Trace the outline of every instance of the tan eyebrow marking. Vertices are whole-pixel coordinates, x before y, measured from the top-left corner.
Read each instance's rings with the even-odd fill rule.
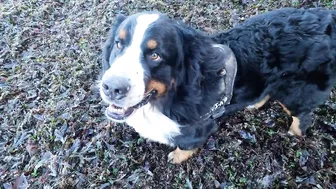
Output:
[[[119,32],[119,36],[121,39],[125,39],[127,34],[127,31],[125,29],[121,29]]]
[[[151,39],[147,42],[147,46],[149,49],[153,49],[157,47],[157,41],[156,41],[152,39]]]

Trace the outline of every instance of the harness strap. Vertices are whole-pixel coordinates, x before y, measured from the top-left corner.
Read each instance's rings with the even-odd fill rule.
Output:
[[[216,48],[223,57],[223,61],[224,67],[220,72],[220,76],[223,76],[224,80],[225,87],[224,88],[222,92],[221,90],[222,96],[221,100],[213,105],[209,112],[199,118],[203,120],[210,118],[213,119],[217,119],[225,113],[225,105],[230,104],[232,98],[233,92],[234,82],[236,77],[237,71],[237,61],[235,56],[233,52],[228,46],[220,44],[216,44],[212,47]]]

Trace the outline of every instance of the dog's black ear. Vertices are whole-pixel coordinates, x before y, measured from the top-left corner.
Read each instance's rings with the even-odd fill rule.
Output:
[[[116,24],[119,24],[123,22],[127,17],[126,15],[122,14],[118,14],[116,17]]]
[[[120,24],[128,17],[122,14],[118,14],[115,19],[109,32],[108,31],[108,36],[106,40],[102,49],[102,69],[99,78],[100,79],[106,70],[108,70],[110,66],[109,61],[110,56],[114,45],[114,40],[116,32],[116,31],[120,25]]]
[[[194,40],[195,34],[198,32],[194,32],[195,30],[195,29],[189,26],[181,21],[176,21],[174,24],[176,30],[179,36],[182,43],[184,44],[188,44],[189,40]]]
[[[180,77],[175,79],[177,79],[177,84],[181,84],[194,85],[194,84],[199,85],[195,83],[193,84],[192,84],[185,81],[185,74],[190,75],[186,77],[191,78],[192,82],[200,81],[201,73],[200,68],[198,64],[194,64],[191,62],[196,61],[196,62],[199,60],[193,60],[199,58],[193,56],[199,56],[198,53],[200,49],[200,48],[197,44],[197,40],[198,38],[197,33],[194,29],[183,22],[181,21],[174,21],[174,25],[175,29],[176,32],[179,37],[178,41],[179,45],[176,47],[179,52],[179,59],[176,71],[177,70],[181,72],[180,74],[176,74]]]

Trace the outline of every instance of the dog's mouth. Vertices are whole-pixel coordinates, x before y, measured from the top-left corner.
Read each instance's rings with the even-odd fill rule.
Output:
[[[122,122],[126,120],[126,118],[127,118],[133,113],[135,109],[132,107],[128,108],[124,108],[117,106],[113,104],[110,104],[108,108],[106,110],[106,116],[114,121]]]
[[[156,90],[152,90],[147,93],[147,94],[139,103],[131,107],[125,108],[118,106],[114,104],[110,104],[108,108],[106,109],[105,113],[107,117],[116,122],[125,122],[127,118],[133,114],[136,110],[137,109],[147,104],[157,92]]]

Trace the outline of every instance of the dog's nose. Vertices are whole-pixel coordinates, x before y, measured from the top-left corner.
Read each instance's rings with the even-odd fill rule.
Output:
[[[104,94],[113,100],[119,100],[125,97],[126,97],[126,95],[130,90],[131,87],[129,83],[129,79],[123,77],[115,76],[113,77],[111,77],[102,81],[102,85]]]

